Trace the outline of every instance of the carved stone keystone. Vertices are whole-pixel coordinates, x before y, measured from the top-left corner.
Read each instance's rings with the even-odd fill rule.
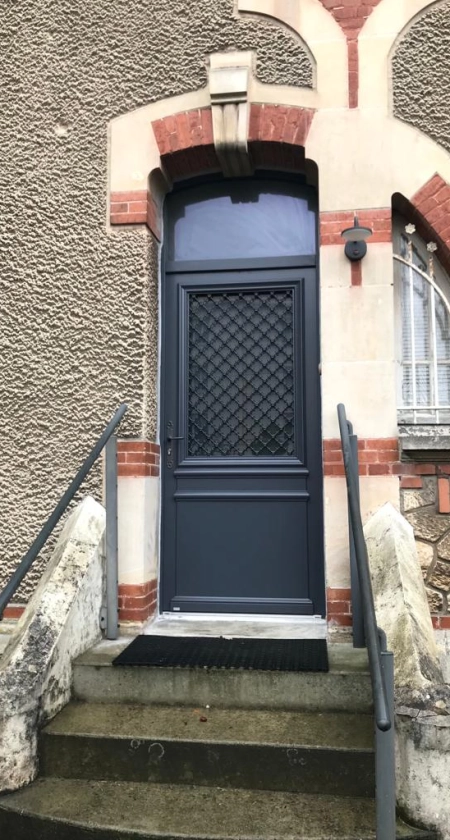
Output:
[[[209,88],[211,100],[213,133],[215,149],[225,177],[233,177],[252,174],[253,169],[248,150],[249,105],[248,92],[251,75],[252,59],[251,52],[218,53],[210,55]]]

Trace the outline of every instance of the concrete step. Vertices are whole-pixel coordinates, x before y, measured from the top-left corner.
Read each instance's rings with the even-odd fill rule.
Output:
[[[373,800],[302,794],[201,787],[52,779],[48,778],[36,782],[29,787],[0,799],[0,836],[17,840],[95,840],[160,840],[164,838],[180,838],[226,840],[285,840],[375,840],[375,812]],[[397,839],[402,840],[432,840],[435,836],[428,832],[419,832],[398,822]]]
[[[185,784],[359,796],[367,797],[374,794],[373,724],[371,716],[340,713],[311,713],[182,707],[71,703],[41,732],[40,773],[45,776],[99,780]]]
[[[205,707],[275,709],[315,711],[346,711],[368,713],[372,712],[372,697],[366,650],[354,650],[351,645],[329,645],[330,669],[328,673],[304,673],[209,669],[137,667],[113,667],[111,662],[129,640],[117,642],[101,643],[78,659],[74,666],[74,697],[79,700],[95,702],[159,705],[169,704]]]

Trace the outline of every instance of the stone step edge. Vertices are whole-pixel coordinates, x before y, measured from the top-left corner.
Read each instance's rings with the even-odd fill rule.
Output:
[[[120,741],[139,740],[139,742],[181,744],[202,744],[206,746],[213,745],[247,747],[267,747],[281,749],[297,749],[319,751],[365,754],[373,755],[376,749],[365,747],[353,747],[311,744],[299,742],[295,742],[245,741],[198,738],[174,738],[158,735],[150,736],[134,735],[110,735],[102,733],[64,732],[55,732],[45,729],[40,732],[40,738],[63,738],[70,737],[83,739],[110,740]]]

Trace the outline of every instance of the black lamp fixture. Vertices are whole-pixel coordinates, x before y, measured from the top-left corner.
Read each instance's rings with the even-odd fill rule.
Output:
[[[360,226],[358,218],[355,214],[354,219],[353,227],[343,230],[341,234],[345,241],[345,254],[348,259],[353,262],[359,261],[366,255],[367,249],[366,239],[374,233],[371,228]]]

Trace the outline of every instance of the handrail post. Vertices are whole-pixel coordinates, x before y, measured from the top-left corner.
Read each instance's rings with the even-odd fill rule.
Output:
[[[376,840],[396,840],[396,792],[395,769],[394,684],[394,653],[381,649],[381,665],[385,683],[388,707],[392,725],[388,731],[382,731],[375,726],[376,748],[375,752],[376,774],[376,809],[377,821]]]
[[[376,840],[395,840],[396,836],[395,738],[394,715],[394,669],[393,654],[387,651],[386,633],[377,626],[368,554],[362,523],[359,495],[359,479],[357,439],[353,432],[353,427],[347,420],[344,404],[339,404],[337,408],[347,486],[348,506],[352,540],[350,540],[351,556],[355,562],[355,570],[357,574],[357,587],[353,588],[354,579],[352,566],[352,602],[354,591],[359,591],[360,600],[359,604],[364,618],[364,636],[367,648],[373,695],[375,716],[376,836]]]
[[[365,643],[364,620],[361,599],[361,593],[352,524],[349,510],[348,514],[350,558],[351,586],[352,615],[353,623],[353,647],[358,648],[365,648]],[[348,422],[350,446],[352,455],[352,465],[354,465],[354,483],[357,493],[358,506],[360,502],[359,477],[358,438],[354,433],[352,424]]]
[[[0,590],[0,622],[2,619],[4,610],[15,593],[56,526],[85,479],[116,428],[121,421],[127,410],[127,404],[122,404],[112,418],[84,461],[74,478],[48,518],[38,535],[24,556],[3,590]]]
[[[106,518],[106,638],[112,640],[117,639],[118,635],[118,498],[117,481],[118,477],[117,464],[117,436],[112,434],[107,443],[105,449],[105,496]]]

